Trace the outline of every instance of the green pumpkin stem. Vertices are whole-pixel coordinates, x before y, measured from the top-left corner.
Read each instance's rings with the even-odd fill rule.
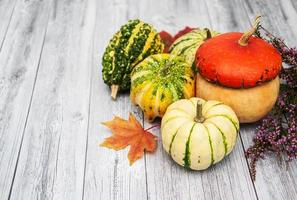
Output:
[[[116,99],[119,87],[119,85],[111,85],[111,96],[113,100],[117,100]]]
[[[202,104],[198,99],[196,109],[196,116],[194,120],[195,122],[200,123],[201,123],[205,120],[202,114]]]
[[[260,22],[260,20],[261,16],[259,14],[255,19],[252,27],[249,31],[245,32],[238,41],[239,45],[244,46],[246,46],[248,43],[249,39],[257,30],[259,26]]]

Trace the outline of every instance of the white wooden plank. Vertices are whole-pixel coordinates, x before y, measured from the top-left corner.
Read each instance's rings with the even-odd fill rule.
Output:
[[[146,154],[147,181],[148,183],[148,195],[149,199],[234,199],[257,199],[251,180],[247,164],[245,158],[242,145],[239,138],[238,139],[236,146],[232,153],[220,163],[204,171],[198,172],[186,170],[174,163],[170,157],[166,154],[162,148],[161,139],[159,141],[159,147],[155,155]],[[243,11],[235,1],[230,2],[212,1],[188,1],[183,4],[174,4],[173,7],[169,7],[172,12],[175,12],[175,18],[171,18],[173,24],[177,27],[182,27],[188,24],[189,19],[193,19],[192,26],[204,27],[206,26],[222,32],[235,30],[241,28],[236,20],[234,22],[234,16]],[[154,133],[160,137],[160,133],[156,128]],[[152,126],[145,122],[145,128]],[[184,18],[183,13],[187,13]],[[164,5],[168,6],[169,2]],[[162,26],[166,27],[166,23]],[[178,24],[175,24],[176,20]]]
[[[297,2],[293,0],[278,0],[279,6],[276,6],[280,8],[284,16],[284,18],[291,31],[290,32],[295,36],[291,38],[293,39],[296,38],[297,32],[297,24],[296,26],[297,18]],[[290,43],[293,43],[291,44],[295,46],[297,45],[297,41],[295,40]]]
[[[215,0],[209,1],[205,0],[208,10],[212,26],[213,29],[218,31],[222,33],[227,32],[242,32],[250,28],[250,21],[248,16],[245,12],[244,8],[241,4],[241,3],[235,0],[225,1]]]
[[[0,25],[0,53],[2,48],[3,42],[5,38],[11,19],[16,3],[17,0],[4,0],[0,1],[0,20],[1,18]]]
[[[129,19],[127,18],[132,18],[137,8],[138,2],[128,2],[120,0],[113,0],[111,1],[100,1],[97,6],[98,13],[96,20],[97,24],[95,33],[93,65],[92,63],[93,70],[91,106],[87,155],[86,168],[84,199],[88,200],[97,199],[147,199],[146,189],[145,168],[144,159],[140,159],[130,166],[127,157],[128,149],[117,152],[109,149],[99,147],[99,144],[103,142],[105,138],[111,135],[110,131],[99,123],[113,119],[113,115],[117,115],[124,118],[128,118],[128,112],[132,111],[141,122],[142,120],[142,114],[137,108],[132,106],[128,94],[120,94],[115,102],[110,98],[110,89],[102,82],[101,68],[101,60],[104,50],[110,39],[117,29]],[[132,6],[131,11],[129,6]]]
[[[235,148],[230,156],[226,157],[223,161],[204,171],[197,171],[187,170],[177,165],[163,149],[162,147],[161,138],[158,142],[158,151],[154,154],[146,154],[146,158],[148,187],[148,193],[149,199],[240,199],[256,199],[256,198],[249,175],[248,170],[244,170],[247,166],[239,137]],[[155,128],[152,132],[160,137],[160,131]],[[146,123],[146,129],[154,124]]]
[[[130,14],[131,7],[129,6],[129,18],[139,18],[143,20],[152,24],[158,31],[165,30],[173,34],[177,33],[178,31],[182,29],[186,26],[195,27],[204,27],[209,26],[208,14],[206,8],[205,4],[201,1],[195,1],[191,0],[185,1],[173,1],[167,0],[163,1],[155,0],[139,2],[134,0],[130,0],[131,3],[129,5],[133,5],[132,9],[135,9],[134,14]],[[197,14],[200,18],[196,18]],[[197,13],[201,13],[199,15]]]
[[[297,175],[296,160],[288,165],[275,156],[268,154],[265,159],[257,162],[257,166],[256,168],[257,172],[256,177],[255,186],[259,199],[270,199],[291,200],[295,200],[297,196],[297,185],[295,178]],[[244,145],[246,149],[252,144],[252,137],[253,139],[255,129],[258,125],[252,125],[254,126],[249,125],[244,128],[242,132],[242,137]]]
[[[61,11],[65,1],[52,4],[57,12],[53,11],[42,57],[39,74],[26,130],[13,190],[11,195],[12,199],[52,198],[56,199],[81,198],[83,191],[84,156],[88,134],[85,184],[84,191],[85,199],[206,199],[256,199],[249,177],[241,143],[238,141],[234,152],[222,162],[206,171],[202,172],[187,171],[175,164],[162,149],[161,140],[156,154],[147,154],[145,158],[138,161],[130,168],[126,157],[128,150],[115,152],[97,146],[111,133],[99,123],[111,119],[113,114],[126,117],[131,109],[141,121],[142,116],[138,109],[131,105],[128,95],[121,95],[116,103],[109,99],[109,89],[103,83],[101,75],[101,58],[104,48],[112,34],[129,18],[140,18],[155,25],[159,30],[163,29],[175,32],[185,25],[204,27],[211,26],[221,31],[244,30],[248,17],[236,1],[214,1],[205,3],[201,1],[148,1],[144,2],[115,0],[98,2],[96,6],[89,2],[72,1]],[[0,54],[0,195],[4,200],[8,196],[18,152],[21,142],[36,72],[49,8],[46,3],[28,1],[17,4],[16,11],[24,7],[24,11],[13,16],[3,48]],[[294,181],[297,171],[295,163],[291,164],[287,172],[276,166],[274,158],[260,163],[261,181],[255,183],[261,199],[296,199],[296,185]],[[282,1],[278,8],[274,8],[275,2],[266,8],[267,15],[277,9],[277,15],[286,15],[287,21],[278,20],[275,29],[286,30],[281,33],[292,42],[296,42],[296,38],[292,39],[296,29],[293,25],[295,17],[290,1]],[[242,133],[245,146],[250,143],[252,126],[243,126]],[[93,73],[89,129],[88,133],[88,123],[89,80]],[[96,19],[97,27],[93,36],[92,30],[94,22],[94,8],[98,13]],[[260,1],[259,5],[265,8],[266,4]],[[250,18],[258,13],[249,12]],[[271,24],[278,19],[274,16]],[[161,137],[156,129],[154,133]],[[24,57],[18,56],[26,52]],[[93,56],[92,63],[89,56]],[[84,18],[82,13],[87,13]]]
[[[293,46],[297,46],[297,27],[296,23],[297,19],[297,11],[293,6],[291,0],[276,0],[267,2],[263,0],[256,1],[242,1],[245,8],[250,18],[258,14],[264,15],[261,23],[264,27],[268,27],[272,34],[277,34],[281,37],[285,39],[289,44]]]
[[[96,12],[95,1],[91,0],[82,1],[78,0],[71,1],[63,0],[53,2],[43,50],[42,54],[31,107],[25,132],[19,160],[11,194],[11,199],[82,199],[83,191],[85,158],[88,127],[89,105],[93,36]]]
[[[286,164],[274,156],[269,154],[265,160],[260,160],[257,164],[257,172],[255,186],[259,199],[297,199],[297,184],[295,180],[297,176],[297,162],[295,161],[289,164],[286,170]],[[289,46],[297,46],[297,41],[296,31],[297,25],[293,21],[297,22],[296,13],[297,13],[290,1],[285,0],[283,1],[269,1],[269,3],[264,1],[242,1],[243,4],[250,18],[260,13],[264,16],[262,20],[262,25],[272,33],[280,37],[285,39]],[[256,126],[257,125],[247,126],[242,133],[242,137],[245,149],[252,145],[252,140]]]
[[[10,190],[13,179],[19,151],[22,142],[23,132],[26,123],[27,115],[30,104],[33,89],[41,51],[43,44],[48,19],[49,1],[18,1],[4,42],[0,54],[0,142],[0,193],[1,199],[6,199],[9,195]]]

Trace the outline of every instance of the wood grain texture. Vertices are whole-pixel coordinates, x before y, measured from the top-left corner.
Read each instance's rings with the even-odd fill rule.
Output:
[[[1,18],[0,26],[0,53],[2,48],[3,42],[4,40],[10,23],[17,0],[4,0],[0,1],[0,20]]]
[[[143,116],[141,112],[135,107],[131,105],[128,93],[124,93],[119,94],[116,101],[113,101],[110,96],[110,88],[103,83],[101,72],[102,68],[101,63],[101,59],[106,46],[109,40],[118,28],[128,20],[128,15],[134,15],[134,9],[129,7],[139,5],[136,1],[132,4],[126,1],[120,0],[112,0],[108,1],[100,1],[100,4],[97,4],[98,8],[104,7],[104,9],[97,9],[96,25],[92,71],[93,76],[92,81],[91,110],[89,126],[88,147],[87,151],[86,170],[84,193],[84,199],[88,200],[97,199],[147,199],[146,188],[145,165],[144,159],[140,159],[130,167],[127,157],[129,148],[119,151],[115,151],[98,146],[103,142],[104,138],[108,137],[112,134],[107,128],[99,123],[110,120],[116,115],[124,118],[128,118],[128,113],[131,112],[141,121]]]
[[[255,185],[259,199],[277,199],[292,200],[297,198],[297,183],[294,177],[297,177],[297,164],[296,160],[290,163],[286,170],[286,163],[271,155],[267,155],[266,160],[260,160],[257,164],[257,172]],[[281,1],[271,1],[268,3],[264,1],[242,1],[242,6],[243,4],[250,19],[254,16],[260,13],[263,17],[262,21],[262,25],[275,35],[279,37],[284,38],[289,46],[296,46],[297,44],[296,24],[291,22],[297,22],[297,12],[292,5],[292,2],[287,0]],[[245,126],[242,132],[242,137],[244,146],[246,150],[252,143],[252,140],[256,126],[257,125],[251,125],[249,126]]]
[[[292,200],[296,199],[297,195],[296,190],[296,181],[294,177],[296,177],[297,170],[296,169],[296,161],[292,162],[287,167],[285,162],[274,156],[268,154],[265,159],[257,162],[257,171],[255,185],[259,199],[275,199]],[[249,126],[244,126],[242,133],[242,137],[244,145],[246,149],[252,144],[252,139],[256,126],[257,125]]]
[[[297,11],[291,3],[295,1],[285,0],[276,0],[267,2],[263,0],[252,1],[252,0],[242,1],[242,5],[244,5],[246,11],[251,19],[257,14],[261,14],[263,17],[262,21],[262,25],[270,30],[272,34],[275,34],[285,39],[289,44],[293,46],[297,46],[297,40],[296,42],[297,34],[297,28],[296,24],[297,18]]]
[[[0,195],[1,199],[7,199],[9,195],[11,186],[13,182],[15,170],[17,164],[18,156],[23,136],[23,132],[26,125],[27,116],[30,104],[34,85],[39,64],[39,59],[43,44],[48,18],[48,1],[22,1],[18,1],[7,32],[5,40],[2,47],[4,50],[0,52],[0,140]]]
[[[89,105],[90,88],[93,38],[93,32],[95,24],[95,1],[91,0],[82,1],[78,0],[70,1],[66,0],[53,1],[47,9],[51,11],[43,49],[31,107],[25,132],[19,160],[11,194],[11,199],[82,199],[83,191],[85,157],[88,127]]]
[[[193,27],[210,27],[220,32],[233,31],[243,31],[250,27],[251,21],[259,12],[263,15],[262,24],[275,34],[285,38],[289,45],[297,47],[297,3],[293,0],[186,0],[182,1],[160,0],[139,1],[135,0],[111,0],[107,1],[85,0],[0,0],[0,199],[103,199],[154,199],[158,200],[177,199],[285,199],[297,199],[297,187],[295,179],[297,175],[297,161],[292,162],[286,171],[284,163],[272,156],[258,163],[256,183],[252,183],[244,151],[250,145],[256,125],[242,125],[240,136],[232,153],[221,162],[207,170],[199,172],[186,170],[175,163],[163,149],[159,128],[151,131],[158,136],[158,148],[156,154],[147,154],[130,167],[126,156],[130,148],[120,151],[114,151],[98,146],[105,138],[111,135],[110,131],[100,123],[111,119],[115,114],[126,119],[131,111],[146,128],[161,122],[150,124],[144,121],[142,112],[138,107],[131,105],[128,93],[121,93],[116,101],[111,100],[109,87],[103,83],[101,72],[101,59],[105,48],[113,34],[129,19],[139,18],[154,25],[158,31],[165,30],[174,34],[186,25]]]

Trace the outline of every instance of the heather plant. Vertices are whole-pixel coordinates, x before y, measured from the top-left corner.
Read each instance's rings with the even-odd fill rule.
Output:
[[[275,106],[271,112],[262,120],[260,126],[257,127],[255,135],[253,139],[253,145],[247,149],[246,154],[247,157],[250,161],[250,167],[253,180],[255,180],[256,174],[256,162],[260,159],[264,159],[269,152],[273,152],[277,156],[281,158],[285,158],[286,162],[289,162],[296,158],[297,154],[297,81],[297,49],[288,47],[283,40],[273,35],[263,27],[260,25],[255,35],[267,41],[277,48],[283,59],[283,66],[280,75],[281,80],[280,93]]]

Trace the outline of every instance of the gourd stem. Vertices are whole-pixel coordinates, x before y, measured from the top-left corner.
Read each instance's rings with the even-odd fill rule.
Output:
[[[111,96],[113,100],[117,100],[116,99],[119,87],[119,85],[111,85]]]
[[[248,43],[249,39],[256,31],[257,30],[260,23],[260,19],[261,17],[259,14],[255,19],[252,27],[249,31],[245,32],[238,41],[239,45],[244,46],[246,46]]]
[[[160,74],[161,76],[165,76],[168,75],[169,71],[170,73],[171,64],[170,63],[166,63],[163,69],[161,69]]]
[[[202,115],[202,103],[198,100],[196,108],[196,116],[194,120],[194,121],[198,123],[202,123],[204,121],[204,117]]]
[[[205,37],[204,41],[211,38],[212,37],[211,32],[208,28],[203,29],[206,31],[206,39]]]

